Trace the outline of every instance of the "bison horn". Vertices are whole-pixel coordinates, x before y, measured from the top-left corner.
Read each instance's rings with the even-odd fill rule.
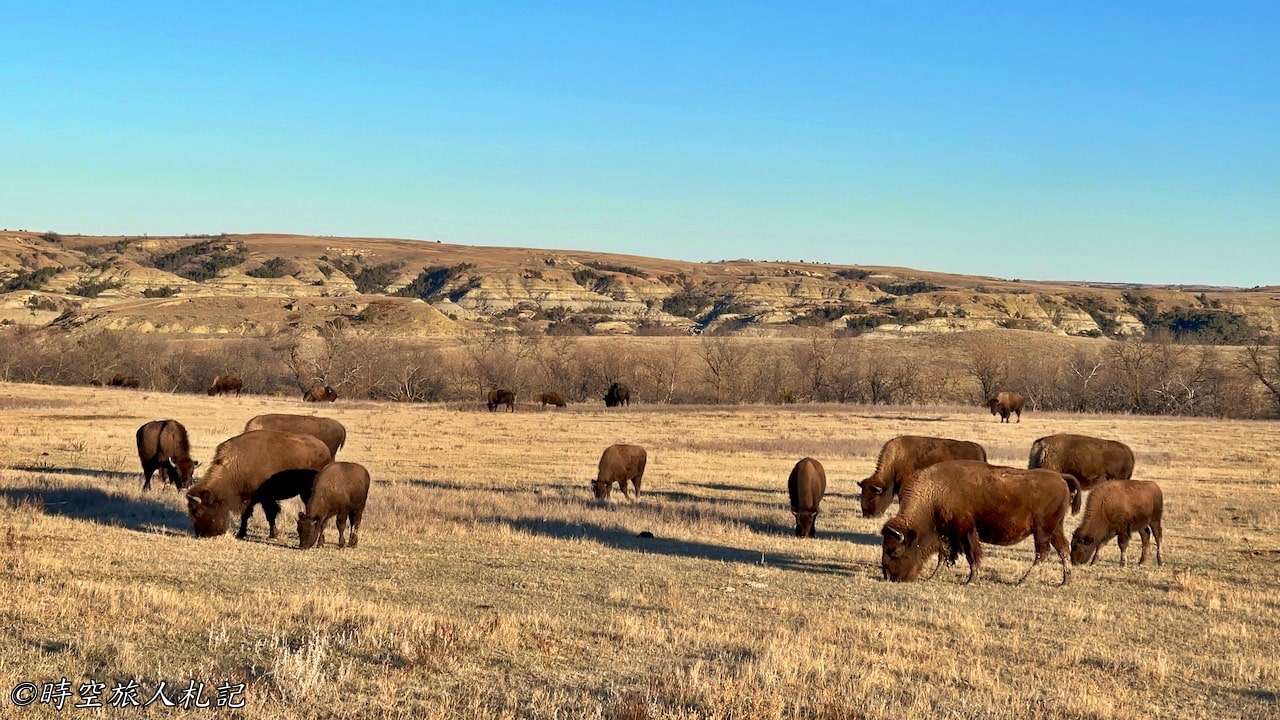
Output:
[[[896,528],[886,525],[884,528],[884,535],[891,535],[901,542],[905,539],[904,533]]]
[[[187,498],[189,504],[193,505],[197,505],[202,502],[202,498],[197,495],[188,495]]]

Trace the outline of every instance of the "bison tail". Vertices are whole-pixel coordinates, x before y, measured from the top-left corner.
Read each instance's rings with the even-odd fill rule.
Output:
[[[1042,467],[1044,459],[1045,445],[1043,440],[1037,440],[1032,445],[1029,456],[1028,469],[1036,469]]]
[[[1081,508],[1082,500],[1082,492],[1080,483],[1075,476],[1065,473],[1061,475],[1066,482],[1071,495],[1071,515],[1078,514]]]

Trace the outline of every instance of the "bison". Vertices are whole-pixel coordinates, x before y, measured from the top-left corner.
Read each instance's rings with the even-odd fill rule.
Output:
[[[1071,560],[1074,565],[1096,562],[1100,547],[1115,536],[1120,552],[1120,565],[1124,567],[1127,548],[1133,531],[1138,530],[1143,545],[1138,564],[1143,564],[1147,558],[1150,541],[1154,535],[1156,549],[1155,556],[1157,565],[1161,565],[1163,496],[1160,487],[1155,482],[1124,479],[1107,481],[1096,486],[1090,493],[1082,522],[1075,530],[1071,543]]]
[[[515,396],[512,391],[504,389],[494,389],[489,392],[487,398],[487,409],[491,412],[495,412],[499,406],[505,405],[510,412],[514,412],[515,406]]]
[[[923,469],[943,461],[964,459],[986,461],[987,457],[984,449],[978,443],[950,439],[922,436],[899,436],[885,443],[878,456],[876,467],[871,476],[859,482],[861,510],[864,517],[878,517],[886,511],[907,480]]]
[[[143,490],[150,490],[152,475],[158,470],[179,490],[191,485],[194,468],[200,464],[191,458],[188,435],[184,426],[176,420],[167,419],[151,421],[139,427],[136,433],[136,444],[144,476]]]
[[[627,489],[627,481],[631,482],[638,500],[641,490],[641,484],[647,461],[646,451],[641,446],[625,444],[615,444],[605,449],[599,461],[597,478],[592,482],[593,491],[597,500],[607,500],[611,493],[612,484],[617,483],[626,497],[630,499]]]
[[[549,392],[540,394],[539,399],[543,408],[549,405],[559,408],[563,408],[567,406],[566,402],[560,394],[555,392]]]
[[[344,426],[336,420],[317,416],[288,414],[263,414],[250,419],[244,427],[244,432],[256,430],[272,430],[312,436],[322,441],[328,448],[332,457],[336,458],[338,451],[344,446],[347,432]]]
[[[1025,400],[1022,395],[1016,393],[1003,391],[988,400],[988,406],[992,415],[1000,415],[1002,423],[1007,423],[1011,414],[1016,415],[1019,424]]]
[[[1062,524],[1068,512],[1079,512],[1081,491],[1074,477],[1047,470],[1029,470],[992,466],[977,460],[946,461],[921,471],[902,492],[899,513],[882,527],[882,575],[891,581],[910,581],[918,577],[925,560],[937,552],[940,566],[942,545],[947,548],[950,563],[963,552],[970,566],[965,585],[973,581],[982,559],[982,542],[1004,545],[1016,544],[1030,535],[1034,537],[1035,553],[1033,563],[1017,582],[1021,584],[1052,547],[1059,553],[1064,585],[1069,581],[1068,546]]]
[[[222,395],[234,393],[238,397],[241,393],[243,386],[243,381],[238,377],[230,375],[217,375],[214,379],[210,387],[207,391],[208,396]]]
[[[611,407],[629,406],[631,395],[630,387],[614,381],[610,386],[604,398],[606,407]]]
[[[196,535],[207,537],[221,535],[228,530],[228,516],[234,512],[242,513],[238,538],[245,537],[249,518],[255,505],[261,503],[269,524],[271,537],[277,537],[275,521],[280,509],[278,500],[309,492],[315,472],[331,462],[332,457],[324,443],[314,437],[271,430],[253,430],[225,441],[218,446],[205,476],[187,491],[188,510]]]
[[[309,496],[305,498],[305,509],[298,514],[297,528],[300,548],[305,549],[324,544],[324,528],[329,518],[335,518],[338,535],[338,547],[356,547],[358,540],[358,530],[366,503],[370,484],[369,472],[360,464],[345,462],[335,462],[328,465],[316,474],[310,490]],[[349,540],[346,534],[349,521],[350,525]]]
[[[1032,444],[1028,465],[1029,469],[1043,468],[1075,476],[1085,490],[1106,480],[1115,479],[1131,479],[1134,466],[1134,456],[1132,451],[1125,443],[1073,434],[1057,434],[1038,439]]]
[[[825,470],[820,462],[813,458],[807,457],[797,462],[790,474],[788,481],[788,492],[791,510],[796,520],[796,537],[816,537],[815,520],[820,511],[819,506],[825,494],[826,484]]]
[[[332,386],[316,384],[312,386],[303,393],[303,402],[335,402],[338,397],[336,390]]]
[[[110,379],[107,384],[112,387],[133,388],[135,389],[140,387],[141,383],[139,379],[133,376],[116,374]]]

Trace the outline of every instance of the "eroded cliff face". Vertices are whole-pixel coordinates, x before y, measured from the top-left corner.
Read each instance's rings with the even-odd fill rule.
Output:
[[[746,261],[696,263],[595,253],[461,246],[419,241],[267,235],[124,238],[0,232],[0,323],[71,328],[91,327],[192,335],[269,335],[287,330],[306,331],[343,323],[399,337],[427,337],[493,330],[605,334],[725,332],[758,335],[787,335],[818,330],[896,336],[1007,327],[1063,335],[1121,337],[1157,331],[1213,333],[1221,342],[1243,342],[1246,337],[1280,336],[1280,288],[1246,290],[1020,282],[889,268]]]

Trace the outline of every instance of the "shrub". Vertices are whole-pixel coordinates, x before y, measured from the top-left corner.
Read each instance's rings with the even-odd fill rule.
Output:
[[[873,283],[873,285],[884,292],[897,296],[912,295],[939,290],[943,287],[924,280],[900,280]]]
[[[1093,295],[1071,295],[1066,297],[1068,301],[1088,314],[1098,326],[1100,331],[1093,334],[1081,333],[1087,336],[1110,336],[1115,334],[1119,328],[1116,318],[1116,309],[1100,297]]]
[[[405,297],[417,297],[429,302],[441,298],[445,287],[456,278],[469,270],[475,268],[473,264],[464,262],[451,266],[431,266],[426,268],[410,283],[396,292],[395,295]],[[450,293],[450,300],[455,293]],[[467,290],[473,289],[467,286]]]
[[[47,281],[59,272],[62,268],[44,267],[31,271],[21,272],[16,276],[7,281],[0,288],[0,292],[5,293],[24,290],[40,290]]]
[[[155,288],[145,288],[142,293],[145,298],[165,298],[172,297],[178,294],[180,289],[174,286],[166,286]]]
[[[695,318],[713,303],[713,299],[706,293],[692,286],[687,286],[663,299],[662,304],[663,310],[670,314],[688,318]]]
[[[110,280],[90,280],[86,279],[81,281],[69,289],[69,293],[79,296],[89,298],[96,298],[103,292],[107,290],[118,289],[121,285],[120,281]]]
[[[196,282],[201,282],[214,278],[221,270],[241,264],[248,258],[248,252],[243,242],[229,242],[225,236],[191,244],[156,258],[153,262],[153,266],[160,270],[167,271]]]
[[[290,262],[283,258],[279,257],[274,257],[258,267],[248,271],[246,274],[252,277],[267,279],[274,279],[284,277],[291,274],[290,269]]]
[[[331,261],[335,267],[352,279],[356,286],[357,291],[363,294],[377,294],[384,293],[388,285],[394,281],[399,270],[404,263],[392,262],[384,263],[367,267],[358,262],[342,258]]]
[[[865,279],[872,275],[870,271],[854,268],[847,268],[834,271],[835,275],[846,280],[855,281],[860,281]]]
[[[620,273],[629,275],[640,278],[649,278],[647,273],[633,266],[622,265],[601,261],[584,261],[582,264],[594,269],[602,271]]]

